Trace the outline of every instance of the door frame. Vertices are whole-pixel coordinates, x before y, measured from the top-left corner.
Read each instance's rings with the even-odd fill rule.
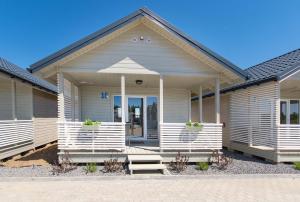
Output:
[[[128,94],[130,95],[125,95],[125,121],[128,122],[128,98],[143,98],[143,120],[144,118],[143,125],[143,133],[144,133],[142,137],[135,138],[133,139],[140,140],[147,140],[147,97],[156,97],[157,101],[158,102],[159,102],[158,97],[157,95],[151,95],[153,94],[147,95],[142,95],[132,94]],[[113,107],[114,105],[114,97],[117,96],[122,96],[119,94],[113,94],[112,97],[112,105]],[[114,108],[112,107],[112,118],[114,121]],[[157,120],[159,117],[159,112],[160,114],[159,105],[157,105],[158,110],[157,117],[158,115]]]

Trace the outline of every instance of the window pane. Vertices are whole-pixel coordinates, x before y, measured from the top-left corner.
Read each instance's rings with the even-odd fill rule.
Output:
[[[121,96],[114,96],[114,122],[119,122],[123,121],[120,119],[122,119],[121,104]]]
[[[297,100],[291,100],[290,103],[290,124],[299,124],[299,101]]]
[[[287,122],[287,102],[285,101],[281,101],[280,104],[280,124],[286,124]]]
[[[157,104],[157,98],[155,97],[147,97],[147,135],[148,139],[157,139],[158,137],[158,127]]]

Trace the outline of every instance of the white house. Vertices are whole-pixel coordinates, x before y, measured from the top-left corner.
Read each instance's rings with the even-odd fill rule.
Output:
[[[0,160],[35,148],[57,140],[57,128],[56,124],[57,120],[57,93],[56,86],[48,82],[34,76],[29,72],[2,58],[0,58]]]
[[[300,161],[300,121],[299,117],[300,89],[300,49],[298,49],[244,70],[248,77],[246,82],[228,87],[221,90],[221,120],[224,124],[223,133],[223,146],[231,149],[240,151],[267,159],[274,162]],[[213,119],[213,113],[214,109],[211,103],[214,98],[214,94],[209,93],[203,96],[204,121],[209,121]],[[196,96],[193,100],[192,108],[195,112],[192,119],[197,120],[198,100]]]
[[[59,156],[67,151],[74,162],[100,162],[111,156],[112,152],[117,151],[120,158],[132,154],[146,155],[153,154],[160,154],[165,162],[173,159],[177,151],[189,153],[190,161],[206,160],[213,150],[218,150],[222,148],[222,125],[220,121],[220,89],[239,83],[244,82],[247,76],[243,71],[222,57],[192,39],[149,10],[142,8],[137,11],[37,62],[29,67],[32,73],[50,81],[57,81],[58,88],[59,146]],[[204,123],[201,131],[192,131],[186,128],[186,122],[190,120],[192,115],[191,104],[191,93],[203,95],[209,92],[215,92],[216,96],[213,100],[215,119]],[[81,126],[86,119],[101,121],[101,126],[92,132],[86,130]],[[203,123],[202,114],[204,109],[200,102],[199,121]]]

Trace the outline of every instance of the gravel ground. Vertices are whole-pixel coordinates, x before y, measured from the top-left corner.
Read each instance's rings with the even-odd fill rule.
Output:
[[[0,167],[0,177],[40,177],[61,176],[120,176],[125,175],[125,170],[119,173],[106,173],[102,172],[103,166],[97,166],[97,171],[94,173],[86,173],[85,168],[85,166],[77,166],[76,169],[66,173],[62,173],[58,175],[53,174],[52,169],[51,167],[47,166],[30,166],[32,167],[14,168]]]
[[[226,170],[221,170],[211,165],[207,171],[202,171],[195,169],[198,167],[195,165],[189,165],[186,170],[180,173],[177,173],[173,171],[169,170],[170,173],[176,175],[198,175],[221,174],[300,174],[300,171],[293,168],[293,164],[284,164],[282,163],[278,164],[274,164],[266,162],[266,161],[251,157],[248,157],[241,154],[225,151],[223,151],[224,154],[232,158],[232,163],[228,166]]]
[[[169,170],[169,174],[174,175],[195,175],[226,174],[300,174],[300,171],[294,169],[292,164],[274,164],[258,159],[250,157],[245,156],[237,153],[227,152],[229,151],[223,151],[226,155],[231,157],[233,160],[226,170],[220,170],[212,166],[211,165],[207,171],[201,171],[196,169],[197,165],[188,165],[187,169],[181,173],[177,173],[173,171]],[[51,166],[35,166],[16,168],[0,167],[0,177],[44,177],[55,176],[52,171]],[[122,176],[127,175],[125,170],[119,173],[103,173],[103,166],[97,166],[97,171],[94,173],[86,173],[85,166],[77,166],[76,169],[66,173],[59,174],[59,176]]]

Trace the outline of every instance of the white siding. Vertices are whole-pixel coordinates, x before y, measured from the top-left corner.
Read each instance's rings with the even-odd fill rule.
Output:
[[[230,102],[231,114],[231,140],[244,143],[255,146],[268,146],[272,147],[276,146],[276,133],[277,135],[276,126],[277,120],[276,116],[278,109],[279,92],[279,88],[278,83],[272,82],[267,83],[259,86],[252,87],[244,90],[239,90],[233,93],[232,94]]]
[[[35,89],[33,89],[33,99],[34,117],[37,118],[56,118],[57,116],[57,97],[54,95],[49,94]]]
[[[170,42],[166,39],[145,26],[146,25],[140,25],[126,32],[113,40],[106,43],[63,65],[64,68],[69,68],[74,71],[79,70],[83,71],[90,70],[94,72],[132,73],[139,74],[158,72],[176,72],[189,73],[210,72],[214,72],[211,68],[197,59]],[[144,37],[143,41],[139,40],[140,36]],[[133,40],[137,38],[137,42]]]
[[[89,86],[80,86],[81,100],[81,106],[82,120],[89,118],[91,119],[104,121],[109,122],[113,121],[113,95],[120,95],[120,88],[116,88]],[[188,119],[188,95],[189,91],[184,89],[164,89],[164,122],[171,122],[175,123],[178,122],[186,122]],[[147,95],[158,96],[159,88],[126,88],[126,95],[140,95],[145,96]],[[109,92],[109,99],[101,99],[99,94],[103,91]]]
[[[27,120],[32,119],[33,104],[32,91],[32,87],[31,87],[20,82],[16,82],[16,116],[18,120]]]
[[[6,79],[0,81],[0,120],[11,120],[12,118],[12,100],[11,91],[12,93],[11,86],[11,81]]]

